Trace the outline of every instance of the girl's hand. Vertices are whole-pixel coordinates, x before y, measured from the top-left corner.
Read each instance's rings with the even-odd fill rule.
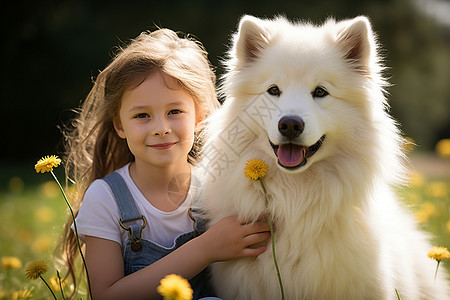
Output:
[[[247,257],[256,257],[265,251],[267,247],[267,243],[270,237],[270,227],[266,222],[260,221],[253,223],[246,223],[239,220],[235,215],[221,220],[200,236],[197,238],[202,239],[202,245],[208,250],[206,253],[211,256],[211,262],[221,261]]]

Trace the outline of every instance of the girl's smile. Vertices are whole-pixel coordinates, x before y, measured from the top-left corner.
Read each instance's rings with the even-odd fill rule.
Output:
[[[153,149],[160,150],[164,150],[169,149],[177,143],[164,143],[162,144],[157,144],[149,145],[148,147],[152,148]]]
[[[123,95],[118,119],[113,122],[119,136],[127,141],[128,146],[135,158],[136,163],[156,168],[187,164],[187,157],[194,143],[194,133],[197,125],[195,104],[193,96],[178,83],[176,79],[158,71],[153,71],[137,86],[126,90]]]

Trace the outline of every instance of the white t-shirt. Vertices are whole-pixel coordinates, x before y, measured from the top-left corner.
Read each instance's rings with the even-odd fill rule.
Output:
[[[193,230],[194,223],[187,213],[189,209],[197,191],[195,187],[191,184],[187,197],[181,206],[173,212],[164,212],[154,207],[144,196],[131,178],[129,170],[129,163],[127,165],[117,170],[117,171],[124,179],[133,197],[140,212],[147,219],[147,225],[142,232],[142,239],[149,240],[165,248],[173,248],[176,238],[184,233],[189,232]],[[108,184],[103,180],[95,180],[89,187],[86,192],[76,220],[77,228],[80,239],[83,243],[86,235],[92,236],[114,241],[118,243],[123,247],[129,238],[128,232],[121,227],[119,223],[120,216],[118,208]]]

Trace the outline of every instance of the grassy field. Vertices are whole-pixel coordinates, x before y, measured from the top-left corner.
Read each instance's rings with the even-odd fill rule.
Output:
[[[28,166],[12,168],[6,167],[1,169],[0,198],[0,255],[2,262],[0,269],[0,299],[51,299],[51,294],[40,278],[31,281],[25,277],[25,270],[29,263],[38,260],[45,260],[49,266],[49,270],[43,277],[52,287],[58,299],[63,299],[59,290],[54,261],[54,250],[59,240],[63,225],[69,213],[59,190],[50,173],[36,174],[33,169],[34,163]],[[433,236],[433,244],[450,248],[450,161],[434,155],[418,155],[412,160],[416,170],[411,177],[411,186],[399,189],[399,194],[420,223],[424,230],[431,232]],[[440,265],[449,269],[450,262],[444,262]],[[61,170],[56,170],[58,178],[62,180]],[[17,258],[14,263],[8,263],[12,257]],[[86,299],[85,294],[81,293],[78,298]],[[67,295],[71,285],[67,285],[65,289]]]

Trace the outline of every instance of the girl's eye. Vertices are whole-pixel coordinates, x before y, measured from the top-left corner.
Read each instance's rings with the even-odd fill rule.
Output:
[[[146,118],[150,116],[146,113],[140,113],[138,114],[133,118],[141,119],[142,118]]]
[[[267,91],[270,95],[275,96],[280,96],[281,94],[281,92],[278,86],[276,85],[272,85]]]
[[[175,114],[179,114],[183,112],[182,111],[178,109],[172,109],[174,110],[170,110],[169,115]]]
[[[313,92],[312,91],[312,96],[315,98],[322,98],[328,95],[329,94],[326,90],[326,89],[320,86],[318,88],[317,86]]]

